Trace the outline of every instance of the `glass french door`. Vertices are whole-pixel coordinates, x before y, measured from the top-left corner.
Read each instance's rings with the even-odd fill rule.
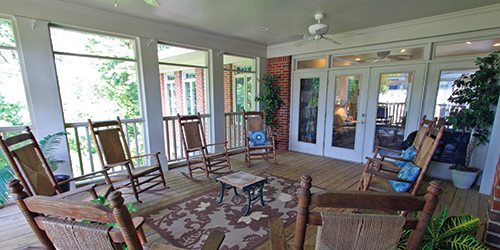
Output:
[[[327,75],[325,71],[320,72],[314,72],[298,73],[294,75],[292,98],[293,100],[291,110],[291,122],[290,127],[291,131],[290,146],[292,150],[318,155],[322,155],[323,151],[324,130],[327,82]]]
[[[369,68],[364,69],[346,70],[332,71],[329,72],[328,81],[326,112],[324,156],[358,162],[362,162],[362,158],[366,113],[366,108],[368,92]]]
[[[363,156],[372,156],[375,146],[380,146],[400,150],[402,142],[406,139],[407,135],[417,128],[422,115],[421,109],[424,85],[423,81],[424,75],[425,65],[413,65],[382,67],[372,68],[370,72],[369,87],[369,92],[367,102]]]

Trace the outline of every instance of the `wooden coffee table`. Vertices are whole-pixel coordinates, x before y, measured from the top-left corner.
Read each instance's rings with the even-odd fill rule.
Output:
[[[263,190],[264,184],[268,182],[267,178],[262,177],[239,171],[235,172],[214,178],[216,182],[220,182],[221,186],[221,195],[218,203],[222,202],[224,195],[224,190],[229,189],[233,189],[237,197],[238,195],[236,188],[240,189],[247,194],[248,202],[246,212],[242,215],[245,216],[249,213],[251,202],[259,198],[263,207],[265,206],[263,199]]]

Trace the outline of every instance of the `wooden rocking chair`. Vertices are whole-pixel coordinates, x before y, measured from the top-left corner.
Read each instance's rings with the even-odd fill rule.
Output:
[[[219,143],[207,144],[204,129],[202,122],[201,116],[198,112],[198,115],[193,115],[181,116],[177,114],[182,137],[183,147],[189,172],[189,175],[183,172],[181,173],[188,178],[197,181],[206,181],[210,180],[209,173],[220,174],[231,173],[231,167],[228,152],[227,141]],[[209,153],[208,148],[209,146],[224,145],[224,151],[216,153]],[[206,179],[193,178],[193,173],[205,173]],[[219,170],[223,169],[228,167],[228,171],[224,172],[219,172]],[[203,170],[201,171],[195,171],[197,170]]]
[[[28,126],[24,132],[14,136],[4,139],[0,135],[0,147],[12,171],[26,189],[26,191],[30,196],[37,195],[43,195],[50,196],[56,193],[58,197],[69,197],[72,199],[78,199],[87,200],[96,199],[100,196],[106,197],[113,190],[113,186],[111,182],[106,169],[59,182],[56,179],[34,136]],[[72,190],[63,193],[60,185],[74,181],[80,181],[92,178],[98,178],[103,176],[106,184],[98,187],[96,184],[86,186]]]
[[[319,226],[316,241],[316,249],[330,249],[338,247],[334,249],[386,249],[398,243],[403,229],[414,229],[409,236],[406,243],[406,249],[417,250],[420,245],[438,201],[438,196],[442,191],[442,184],[434,180],[427,189],[428,193],[423,200],[409,194],[387,194],[368,192],[348,191],[323,192],[315,194],[310,193],[312,178],[306,175],[302,176],[301,189],[299,193],[298,210],[296,223],[294,249],[299,250],[303,249],[306,238],[306,229],[308,224]],[[270,222],[270,229],[271,245],[273,250],[287,250],[283,224],[280,218],[272,218]],[[338,214],[346,209],[369,209],[381,211],[419,211],[418,219],[408,220],[401,216],[381,214],[374,215],[346,213]],[[312,207],[324,212],[320,213],[309,211]],[[370,234],[370,239],[363,238],[363,233]]]
[[[132,190],[137,201],[143,202],[139,200],[139,194],[156,186],[162,184],[167,188],[161,165],[159,158],[159,152],[144,155],[132,156],[130,152],[120,118],[118,116],[116,121],[92,122],[89,118],[88,122],[101,163],[104,169],[109,169],[120,166],[124,166],[127,170],[114,173],[110,176],[112,181],[116,182],[128,180],[128,183],[116,188],[130,187]],[[140,158],[153,162],[144,166],[134,167],[133,159],[142,159]],[[147,184],[152,184],[142,189],[141,186]]]
[[[75,201],[53,197],[39,196],[27,197],[27,193],[23,191],[23,187],[18,180],[11,180],[7,184],[18,206],[43,247],[29,247],[25,249],[51,249],[100,250],[122,250],[125,243],[129,250],[151,249],[149,250],[181,249],[157,243],[148,244],[142,226],[145,218],[139,217],[132,218],[119,191],[111,192],[110,197],[110,207],[95,203],[80,201]],[[202,249],[218,249],[225,236],[222,232],[213,230]],[[108,224],[117,224],[119,228],[113,227]],[[82,221],[93,222],[88,223]]]
[[[249,111],[247,112],[243,109],[243,116],[244,120],[243,125],[243,129],[245,145],[245,161],[248,167],[251,165],[251,159],[263,159],[268,162],[272,164],[277,164],[276,159],[276,146],[275,137],[271,133],[270,129],[266,126],[265,119],[265,112]],[[270,153],[272,153],[274,162],[269,162],[270,157],[269,156]],[[260,132],[264,130],[264,133]],[[259,158],[254,158],[256,156]]]
[[[359,182],[358,190],[367,191],[392,192],[408,192],[404,189],[408,190],[412,189],[411,194],[416,195],[423,180],[426,172],[441,138],[444,130],[444,126],[439,129],[432,127],[428,128],[428,132],[422,140],[419,150],[412,161],[402,159],[400,160],[408,162],[401,168],[397,167],[395,163],[391,161],[386,161],[375,158],[367,158],[368,160]],[[394,188],[399,186],[403,186],[407,187],[400,190],[395,190]],[[409,177],[411,175],[416,178]]]

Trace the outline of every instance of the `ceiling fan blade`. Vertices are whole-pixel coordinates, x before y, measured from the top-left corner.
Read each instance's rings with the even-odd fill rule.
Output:
[[[306,35],[280,35],[278,39],[283,40],[295,40],[302,39],[306,37]]]
[[[295,46],[299,47],[308,43],[314,40],[310,39],[306,38],[307,39],[304,39],[300,41],[293,44]]]
[[[328,37],[324,37],[323,35],[323,39],[324,39],[338,45],[343,45],[341,43],[335,40]]]
[[[343,32],[341,33],[331,34],[327,34],[324,36],[335,37],[340,37],[349,36],[358,35],[362,35],[362,33],[358,32]]]
[[[151,5],[159,7],[160,5],[157,0],[144,0],[146,3]]]

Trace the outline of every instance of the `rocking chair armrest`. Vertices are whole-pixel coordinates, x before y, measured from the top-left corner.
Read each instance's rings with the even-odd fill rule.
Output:
[[[398,177],[384,173],[382,173],[377,171],[371,170],[373,169],[369,169],[364,172],[370,174],[389,180],[391,180],[403,182],[414,184],[417,182],[406,180],[407,179],[402,179]]]
[[[269,221],[270,237],[271,245],[271,249],[276,250],[286,250],[286,245],[285,232],[283,222],[280,218],[273,218]]]
[[[385,154],[381,154],[382,159],[383,158],[387,158],[400,161],[411,162],[411,160],[402,158],[398,156],[387,155]]]
[[[380,159],[376,158],[374,158],[366,157],[367,160],[370,161],[383,165],[396,170],[400,170],[400,168],[396,167],[394,163],[395,162],[388,161],[384,161]]]
[[[135,159],[145,157],[152,156],[156,156],[160,154],[160,152],[156,152],[158,153],[153,153],[141,155],[131,157],[131,159]]]
[[[107,175],[103,173],[107,173],[109,169],[107,167],[106,169],[102,169],[98,171],[97,171],[87,174],[76,177],[71,178],[67,180],[61,181],[56,184],[60,184],[59,185],[66,183],[79,180],[87,179],[87,177],[93,176],[99,174],[105,175],[104,176],[105,179]]]
[[[85,192],[95,192],[94,190],[97,185],[98,184],[92,184],[90,185],[89,185],[77,188],[78,189],[70,190],[69,191],[59,194],[58,194],[54,197],[62,198],[66,198],[66,197]]]
[[[392,149],[379,146],[375,146],[375,148],[377,149],[377,153],[380,149],[381,150],[387,151],[400,154],[403,152]]]
[[[226,142],[221,142],[217,143],[207,144],[206,147],[210,146],[219,145],[227,144],[227,140]]]
[[[111,164],[108,164],[103,167],[107,168],[112,168],[118,166],[128,166],[130,163],[130,161],[122,161],[124,162],[119,162]]]
[[[201,146],[203,147],[198,147],[187,149],[188,152],[192,152],[202,150],[206,147]]]

